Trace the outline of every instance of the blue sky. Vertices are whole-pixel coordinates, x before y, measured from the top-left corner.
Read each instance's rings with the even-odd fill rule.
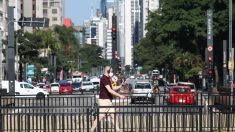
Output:
[[[97,11],[95,10],[100,8],[100,0],[64,0],[65,2],[65,17],[71,18],[74,24],[74,25],[78,26],[76,25],[82,25],[84,20],[87,19],[89,19],[91,15],[91,8],[93,4],[93,14],[94,16],[96,12]]]

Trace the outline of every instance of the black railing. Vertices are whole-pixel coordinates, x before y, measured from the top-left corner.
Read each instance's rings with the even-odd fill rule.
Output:
[[[121,100],[117,98],[112,101],[114,106],[99,106],[97,101],[99,96],[92,94],[88,94],[84,95],[80,94],[72,95],[51,95],[38,101],[35,97],[19,96],[0,96],[0,132],[19,131],[73,131],[86,132],[90,129],[93,122],[99,115],[104,114],[105,116],[103,120],[99,122],[97,131],[103,132],[110,131],[116,131],[117,126],[123,131],[132,132],[139,131],[143,132],[180,131],[216,131],[214,130],[223,131],[235,131],[235,105],[231,101],[235,102],[233,97],[227,94],[223,95],[217,94],[199,93],[194,95],[193,98],[190,96],[174,95],[174,97],[163,93],[154,94],[143,96],[136,95],[134,96],[129,96],[125,99]],[[104,107],[115,108],[115,118],[119,122],[118,126],[111,124],[110,113],[103,113],[98,110]],[[193,102],[187,101],[193,99]]]

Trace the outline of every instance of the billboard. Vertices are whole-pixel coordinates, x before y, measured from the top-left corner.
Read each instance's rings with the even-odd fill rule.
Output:
[[[35,71],[35,66],[33,65],[27,65],[27,69],[26,73],[27,77],[34,77]]]

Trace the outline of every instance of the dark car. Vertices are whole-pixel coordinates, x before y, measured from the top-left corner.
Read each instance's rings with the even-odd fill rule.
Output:
[[[80,91],[81,89],[81,82],[73,82],[72,85],[73,91]]]
[[[59,94],[72,94],[73,90],[72,85],[70,83],[66,82],[62,83],[61,82],[59,89]]]

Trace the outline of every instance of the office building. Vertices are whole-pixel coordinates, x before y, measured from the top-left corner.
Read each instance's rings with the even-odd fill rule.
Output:
[[[59,25],[63,25],[64,17],[64,0],[36,0],[36,11],[36,17],[46,17],[50,19],[49,26]],[[35,1],[35,0],[32,0],[34,1]]]
[[[145,30],[146,26],[147,22],[148,24],[148,17],[150,12],[153,12],[159,9],[159,0],[141,0],[139,1],[140,5],[140,26],[139,30],[140,36],[139,34],[140,39],[144,38],[147,32],[146,28]]]
[[[114,8],[114,3],[115,5],[114,0],[101,0],[100,6],[101,5],[100,7],[102,16],[102,17],[107,18],[108,16],[108,9],[110,8]]]

